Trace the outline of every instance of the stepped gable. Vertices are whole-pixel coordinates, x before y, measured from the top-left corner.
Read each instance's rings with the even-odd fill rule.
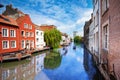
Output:
[[[17,18],[22,16],[25,15],[24,13],[16,8],[14,8],[13,9],[12,4],[8,5],[6,5],[6,9],[2,14],[6,16],[13,17],[11,18],[17,19]]]

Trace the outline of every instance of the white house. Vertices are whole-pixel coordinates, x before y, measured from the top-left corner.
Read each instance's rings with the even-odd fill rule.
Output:
[[[89,49],[93,54],[94,48],[94,32],[93,34],[94,29],[93,16],[93,14],[91,14],[91,16],[89,28]]]
[[[39,29],[36,29],[35,32],[35,36],[36,40],[35,38],[36,42],[36,48],[39,49],[44,49],[42,48],[46,45],[44,41],[44,32]]]
[[[61,39],[60,45],[69,45],[69,44],[71,41],[70,35],[69,37],[66,33],[62,33],[62,41]]]
[[[94,29],[93,33],[94,39],[93,43],[94,41],[94,49],[93,49],[96,56],[99,56],[99,25],[100,27],[99,20],[100,19],[99,16],[100,12],[99,11],[99,2],[97,0],[93,0],[93,19]]]

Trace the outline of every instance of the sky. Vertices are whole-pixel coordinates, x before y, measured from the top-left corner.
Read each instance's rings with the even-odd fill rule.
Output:
[[[87,22],[90,19],[92,11],[93,11],[92,8],[93,7],[92,4],[92,0],[0,0],[0,4],[1,2],[4,6],[4,7],[0,9],[0,13],[1,13],[5,10],[5,6],[9,4],[12,4],[14,8],[17,8],[26,14],[29,14],[31,18],[32,22],[38,25],[46,24],[50,25],[54,25],[57,26],[57,30],[58,28],[61,32],[66,33],[72,37],[73,33],[73,31],[77,31],[78,33],[76,34],[83,36],[83,28],[86,20]]]

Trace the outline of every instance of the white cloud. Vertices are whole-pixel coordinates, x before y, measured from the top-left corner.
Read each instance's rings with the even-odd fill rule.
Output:
[[[44,24],[48,24],[52,25],[50,24],[57,26],[57,27],[61,32],[65,32],[72,36],[73,31],[78,31],[78,35],[81,35],[82,37],[83,33],[83,28],[85,21],[89,20],[92,12],[92,9],[90,8],[83,8],[79,6],[74,4],[70,6],[68,4],[67,6],[57,5],[51,4],[54,3],[54,0],[30,0],[33,4],[34,2],[33,6],[38,5],[36,6],[41,6],[37,3],[41,3],[42,8],[40,7],[38,11],[34,10],[26,10],[26,9],[23,11],[29,13],[32,19],[32,20],[34,23],[39,25]],[[88,5],[86,1],[87,0],[79,0],[83,3],[81,4],[85,4],[86,7]],[[69,12],[66,12],[68,7],[69,11],[68,9]],[[46,2],[50,2],[49,4]],[[47,14],[44,14],[45,13]]]

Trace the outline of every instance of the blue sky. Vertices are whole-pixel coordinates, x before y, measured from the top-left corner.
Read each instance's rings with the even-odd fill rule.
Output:
[[[89,20],[92,12],[92,0],[0,0],[0,3],[5,4],[3,5],[12,4],[14,8],[17,8],[23,12],[30,15],[30,16],[32,20],[35,24],[39,25],[43,24],[56,25],[58,29],[62,32],[65,32],[69,34],[70,35],[72,35],[73,31],[77,31],[79,35],[83,35],[83,27],[86,20]],[[5,7],[1,9],[0,13],[2,13],[5,9]]]

